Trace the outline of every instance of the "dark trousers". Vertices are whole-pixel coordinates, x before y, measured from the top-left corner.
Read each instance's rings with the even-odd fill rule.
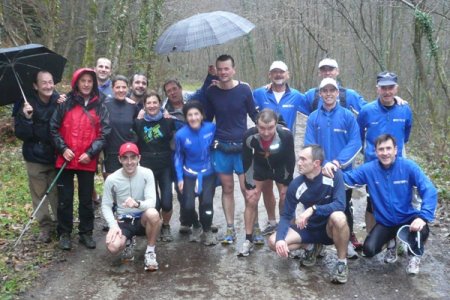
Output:
[[[399,225],[391,227],[387,227],[378,223],[376,224],[366,238],[364,242],[363,249],[363,253],[368,257],[372,257],[381,252],[384,244],[388,243],[391,239],[395,238],[398,230],[401,226],[406,225],[410,225],[413,220],[404,224]],[[427,224],[426,224],[421,231],[421,239],[425,243],[429,235],[429,228]]]
[[[347,218],[348,225],[349,227],[350,233],[353,233],[353,227],[354,223],[353,214],[352,192],[353,191],[352,189],[348,189],[347,191],[346,189],[346,208],[344,212]]]
[[[178,187],[176,172],[174,167],[171,168],[172,176],[172,180],[174,184],[175,190],[177,195],[177,199],[179,203],[180,208],[179,217],[180,224],[183,226],[188,226],[187,223],[187,217],[182,205],[183,201],[183,193],[181,193]],[[196,228],[200,226],[200,224],[198,220],[198,215],[196,211],[194,209],[195,217],[193,224]]]
[[[157,199],[156,208],[159,212],[160,209],[165,212],[170,212],[172,209],[172,185],[171,172],[170,168],[166,168],[162,169],[153,171],[154,176],[155,180],[155,185],[157,192]]]
[[[199,197],[199,208],[200,222],[204,231],[209,231],[211,228],[213,217],[214,210],[213,209],[213,200],[215,192],[215,184],[216,178],[215,174],[209,176],[203,177],[202,191]],[[196,179],[184,175],[183,198],[182,208],[184,211],[184,215],[187,226],[195,225],[196,214],[195,207],[195,187]]]
[[[66,233],[71,233],[73,228],[73,216],[74,194],[74,176],[77,175],[78,183],[78,192],[79,202],[78,213],[80,222],[78,227],[79,231],[79,234],[92,233],[94,226],[94,208],[91,196],[94,188],[94,178],[95,172],[75,170],[69,170],[65,169],[61,174],[57,181],[58,193],[58,223],[57,230],[59,235]]]

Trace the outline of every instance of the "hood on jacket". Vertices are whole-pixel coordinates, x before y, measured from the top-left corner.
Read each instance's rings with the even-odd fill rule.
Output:
[[[89,68],[80,68],[73,73],[71,84],[72,90],[78,93],[78,89],[77,84],[82,75],[87,74],[91,75],[93,79],[93,88],[91,94],[93,96],[99,96],[98,84],[96,74],[94,70]]]

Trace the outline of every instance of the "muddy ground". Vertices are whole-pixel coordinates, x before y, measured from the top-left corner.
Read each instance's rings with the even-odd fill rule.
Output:
[[[170,243],[158,243],[156,251],[160,268],[156,273],[144,272],[143,259],[145,244],[143,237],[138,239],[135,261],[123,265],[118,257],[113,257],[106,251],[104,243],[105,233],[101,231],[101,218],[96,219],[95,239],[97,240],[97,249],[89,250],[75,241],[73,251],[67,252],[56,250],[60,259],[42,271],[35,283],[26,293],[18,296],[22,299],[161,299],[219,299],[223,298],[246,299],[450,299],[450,255],[449,250],[450,244],[448,228],[440,223],[432,226],[432,230],[421,265],[420,275],[408,276],[405,271],[408,261],[408,257],[400,257],[395,264],[384,264],[382,254],[370,259],[361,257],[355,260],[349,260],[349,279],[346,285],[337,285],[330,283],[330,273],[336,261],[336,253],[333,247],[328,247],[325,258],[319,260],[316,266],[309,268],[299,267],[299,260],[278,258],[266,245],[258,247],[248,258],[238,258],[236,254],[244,238],[243,213],[243,198],[236,187],[236,227],[239,234],[236,244],[226,246],[220,245],[209,247],[196,243],[189,243],[187,236],[178,233],[178,202],[174,201],[174,215],[171,222],[174,241]],[[354,200],[356,221],[355,230],[360,238],[364,238],[363,215],[365,204],[364,197],[359,193],[360,198]],[[223,234],[225,223],[220,199],[221,191],[219,187],[216,192],[214,223],[219,226],[219,235]],[[261,202],[259,212],[262,225],[266,220],[266,214]],[[302,135],[301,127],[296,136]]]

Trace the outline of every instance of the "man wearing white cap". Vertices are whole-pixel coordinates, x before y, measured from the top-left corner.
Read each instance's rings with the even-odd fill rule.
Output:
[[[268,75],[271,82],[270,87],[264,86],[254,90],[253,93],[256,109],[261,112],[264,109],[270,109],[276,112],[283,120],[294,135],[295,131],[297,112],[307,115],[309,114],[309,106],[304,95],[297,90],[289,87],[287,83],[289,79],[289,73],[287,65],[282,61],[274,61],[270,66]],[[268,235],[275,231],[277,226],[275,212],[276,201],[273,191],[273,183],[265,183],[262,189],[264,201],[268,216],[268,224],[262,232],[263,235]]]
[[[322,106],[310,114],[307,121],[304,144],[306,145],[318,144],[323,148],[325,155],[325,159],[323,167],[323,175],[332,176],[332,169],[337,168],[347,171],[352,169],[352,164],[357,155],[362,148],[359,127],[352,113],[348,110],[337,104],[337,98],[339,94],[339,90],[337,82],[331,78],[324,78],[319,85],[320,95],[323,100]],[[350,231],[353,232],[353,218],[351,200],[351,189],[346,190],[346,206],[345,213]],[[351,242],[349,242],[347,256],[350,258],[357,258],[357,254],[355,251]]]
[[[340,105],[348,109],[357,114],[361,109],[367,102],[364,99],[359,93],[352,89],[344,88],[338,85],[339,91],[338,99],[337,100]],[[336,80],[339,73],[339,69],[336,60],[329,58],[325,58],[319,62],[319,77],[322,79],[327,78],[331,78]],[[320,96],[319,89],[316,87],[307,91],[305,95],[308,102],[310,106],[310,113],[320,107],[323,101],[322,97]]]

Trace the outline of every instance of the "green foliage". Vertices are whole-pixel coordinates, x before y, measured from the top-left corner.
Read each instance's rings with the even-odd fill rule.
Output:
[[[433,37],[434,28],[433,25],[433,21],[431,15],[425,12],[418,9],[416,9],[415,12],[415,18],[416,22],[423,31],[429,43],[430,47],[430,52],[431,56],[435,57],[437,55],[438,47],[438,46]]]

